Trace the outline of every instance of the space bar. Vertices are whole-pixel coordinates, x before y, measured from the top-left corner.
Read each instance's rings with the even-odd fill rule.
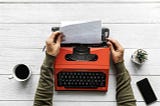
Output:
[[[66,88],[99,88],[96,86],[63,86]]]

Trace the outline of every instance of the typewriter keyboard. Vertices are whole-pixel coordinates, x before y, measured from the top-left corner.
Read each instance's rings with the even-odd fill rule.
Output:
[[[58,82],[58,86],[64,86],[66,88],[92,88],[105,87],[106,83],[106,77],[105,73],[101,72],[59,72],[57,78],[58,78],[57,82],[58,80],[57,84]]]

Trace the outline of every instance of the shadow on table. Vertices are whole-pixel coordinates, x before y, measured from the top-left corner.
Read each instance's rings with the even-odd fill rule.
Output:
[[[99,95],[97,96],[103,96],[107,94],[107,92],[95,91],[54,91],[59,95],[84,95],[95,96]]]

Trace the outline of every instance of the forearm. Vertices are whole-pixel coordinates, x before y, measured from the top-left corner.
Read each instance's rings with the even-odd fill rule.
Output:
[[[38,85],[35,96],[34,101],[34,106],[43,106],[41,105],[45,106],[43,105],[48,106],[52,106],[53,90],[53,63],[55,59],[55,57],[51,56],[46,53],[46,56],[43,63],[41,67],[40,77]]]
[[[119,63],[115,64],[115,65],[117,72],[117,78],[116,76],[117,81],[116,96],[118,106],[136,106],[136,101],[132,90],[131,83],[130,85],[131,80],[130,76],[126,68],[125,67],[123,62]]]

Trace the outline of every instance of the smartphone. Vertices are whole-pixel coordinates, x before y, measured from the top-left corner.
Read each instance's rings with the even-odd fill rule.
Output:
[[[156,101],[157,99],[157,98],[149,82],[147,78],[145,78],[137,82],[137,85],[145,101],[147,105],[152,103]]]

